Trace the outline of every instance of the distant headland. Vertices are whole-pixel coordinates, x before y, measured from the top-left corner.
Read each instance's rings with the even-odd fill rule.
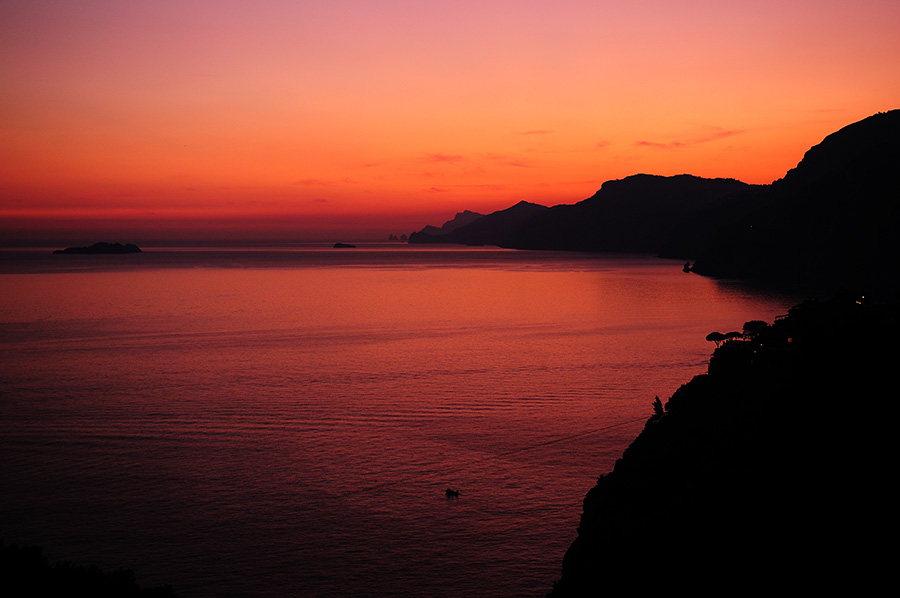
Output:
[[[121,254],[140,253],[143,251],[136,245],[131,243],[127,244],[102,242],[99,242],[92,245],[83,247],[71,247],[64,249],[54,251],[53,254]]]
[[[671,176],[640,174],[605,182],[592,197],[570,204],[547,207],[526,202],[486,215],[463,211],[441,227],[427,226],[409,236],[409,244],[442,243],[470,245],[494,245],[515,249],[645,253],[694,263],[685,270],[700,275],[816,287],[833,294],[840,286],[888,294],[899,292],[900,268],[900,181],[896,166],[900,161],[900,109],[870,116],[833,133],[808,150],[802,160],[782,178],[767,185],[752,185],[726,178],[708,179],[686,174]]]

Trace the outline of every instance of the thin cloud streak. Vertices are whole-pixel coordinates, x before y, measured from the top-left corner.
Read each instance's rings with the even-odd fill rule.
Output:
[[[711,134],[686,141],[678,140],[667,142],[660,142],[643,140],[634,142],[634,146],[653,148],[666,150],[679,149],[720,140],[745,133],[741,130],[727,130],[719,128],[715,128]]]
[[[440,153],[431,153],[426,156],[426,161],[430,163],[453,163],[458,162],[464,160],[464,157],[461,155],[456,155]]]

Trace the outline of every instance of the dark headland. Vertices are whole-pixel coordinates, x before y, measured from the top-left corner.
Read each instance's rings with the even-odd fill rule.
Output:
[[[409,243],[493,244],[508,248],[647,253],[673,259],[690,274],[755,281],[791,289],[814,289],[819,298],[807,300],[773,322],[747,322],[740,331],[712,331],[708,339],[717,343],[706,373],[690,380],[667,400],[648,398],[648,420],[642,432],[586,495],[577,537],[567,552],[551,597],[646,595],[658,591],[727,596],[754,593],[818,594],[826,590],[867,596],[893,580],[892,544],[896,530],[892,409],[897,384],[892,372],[900,353],[893,340],[898,331],[900,259],[900,110],[891,110],[848,125],[810,148],[797,166],[771,185],[750,185],[731,179],[705,179],[688,175],[666,177],[642,174],[604,183],[594,196],[572,205],[545,207],[522,203],[448,230],[431,226],[410,236]]]
[[[80,566],[67,561],[51,563],[41,547],[24,545],[10,544],[0,541],[0,588],[5,596],[55,596],[105,598],[174,598],[175,594],[171,586],[143,587],[137,584],[134,571],[125,569],[105,572],[94,566]]]
[[[692,272],[722,278],[739,278],[834,291],[844,286],[887,294],[896,293],[900,270],[900,163],[900,109],[874,115],[839,130],[808,150],[798,165],[770,185],[750,185],[734,179],[708,179],[686,174],[671,176],[640,174],[605,182],[593,196],[577,203],[547,207],[523,202],[485,216],[463,212],[442,227],[427,226],[409,236],[409,244],[438,243],[499,246],[516,249],[646,253],[693,263]]]
[[[826,589],[868,596],[893,575],[893,551],[887,548],[895,530],[895,432],[889,419],[896,387],[893,370],[899,352],[894,344],[882,342],[898,332],[898,304],[874,304],[855,294],[840,294],[829,300],[803,302],[772,323],[751,321],[714,351],[706,374],[696,376],[665,401],[655,400],[644,429],[585,498],[577,537],[565,555],[561,575],[550,597],[643,595],[655,591],[685,590],[694,595],[742,595],[755,591],[810,595]]]
[[[60,250],[55,250],[53,254],[121,254],[140,253],[143,251],[136,245],[131,243],[127,244],[102,242],[99,242],[89,246],[79,247],[71,247]]]
[[[874,116],[844,128],[809,150],[799,165],[770,186],[720,198],[683,221],[668,238],[661,253],[694,260],[693,273],[786,284],[801,280],[832,290],[824,299],[805,301],[771,323],[752,321],[736,332],[712,331],[707,339],[716,343],[706,374],[694,377],[665,401],[655,399],[643,430],[585,497],[577,537],[565,555],[561,576],[550,594],[552,598],[635,595],[677,590],[703,595],[740,595],[756,593],[819,594],[825,591],[869,596],[893,580],[893,552],[888,547],[896,532],[894,431],[890,417],[897,385],[893,371],[900,353],[892,340],[898,331],[898,259],[900,199],[900,110]]]

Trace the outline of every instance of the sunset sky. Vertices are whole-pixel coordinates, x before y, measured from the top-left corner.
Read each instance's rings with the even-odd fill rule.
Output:
[[[574,203],[593,194],[604,181],[639,173],[735,178],[752,183],[768,183],[780,177],[827,134],[877,112],[900,107],[900,0],[679,0],[538,0],[258,0],[250,3],[231,0],[4,0],[0,5],[0,230],[4,244],[62,240],[141,242],[182,239],[299,241],[379,239],[443,222],[465,208],[486,213],[526,200],[547,205]]]

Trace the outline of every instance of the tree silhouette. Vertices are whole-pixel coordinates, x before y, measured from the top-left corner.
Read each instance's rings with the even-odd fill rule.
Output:
[[[743,333],[744,337],[749,339],[754,340],[768,330],[769,326],[767,322],[760,320],[750,320],[752,321],[745,322],[743,326]]]
[[[726,340],[726,335],[717,331],[715,331],[710,333],[706,336],[705,340],[712,342],[715,342],[717,348],[724,341]]]

